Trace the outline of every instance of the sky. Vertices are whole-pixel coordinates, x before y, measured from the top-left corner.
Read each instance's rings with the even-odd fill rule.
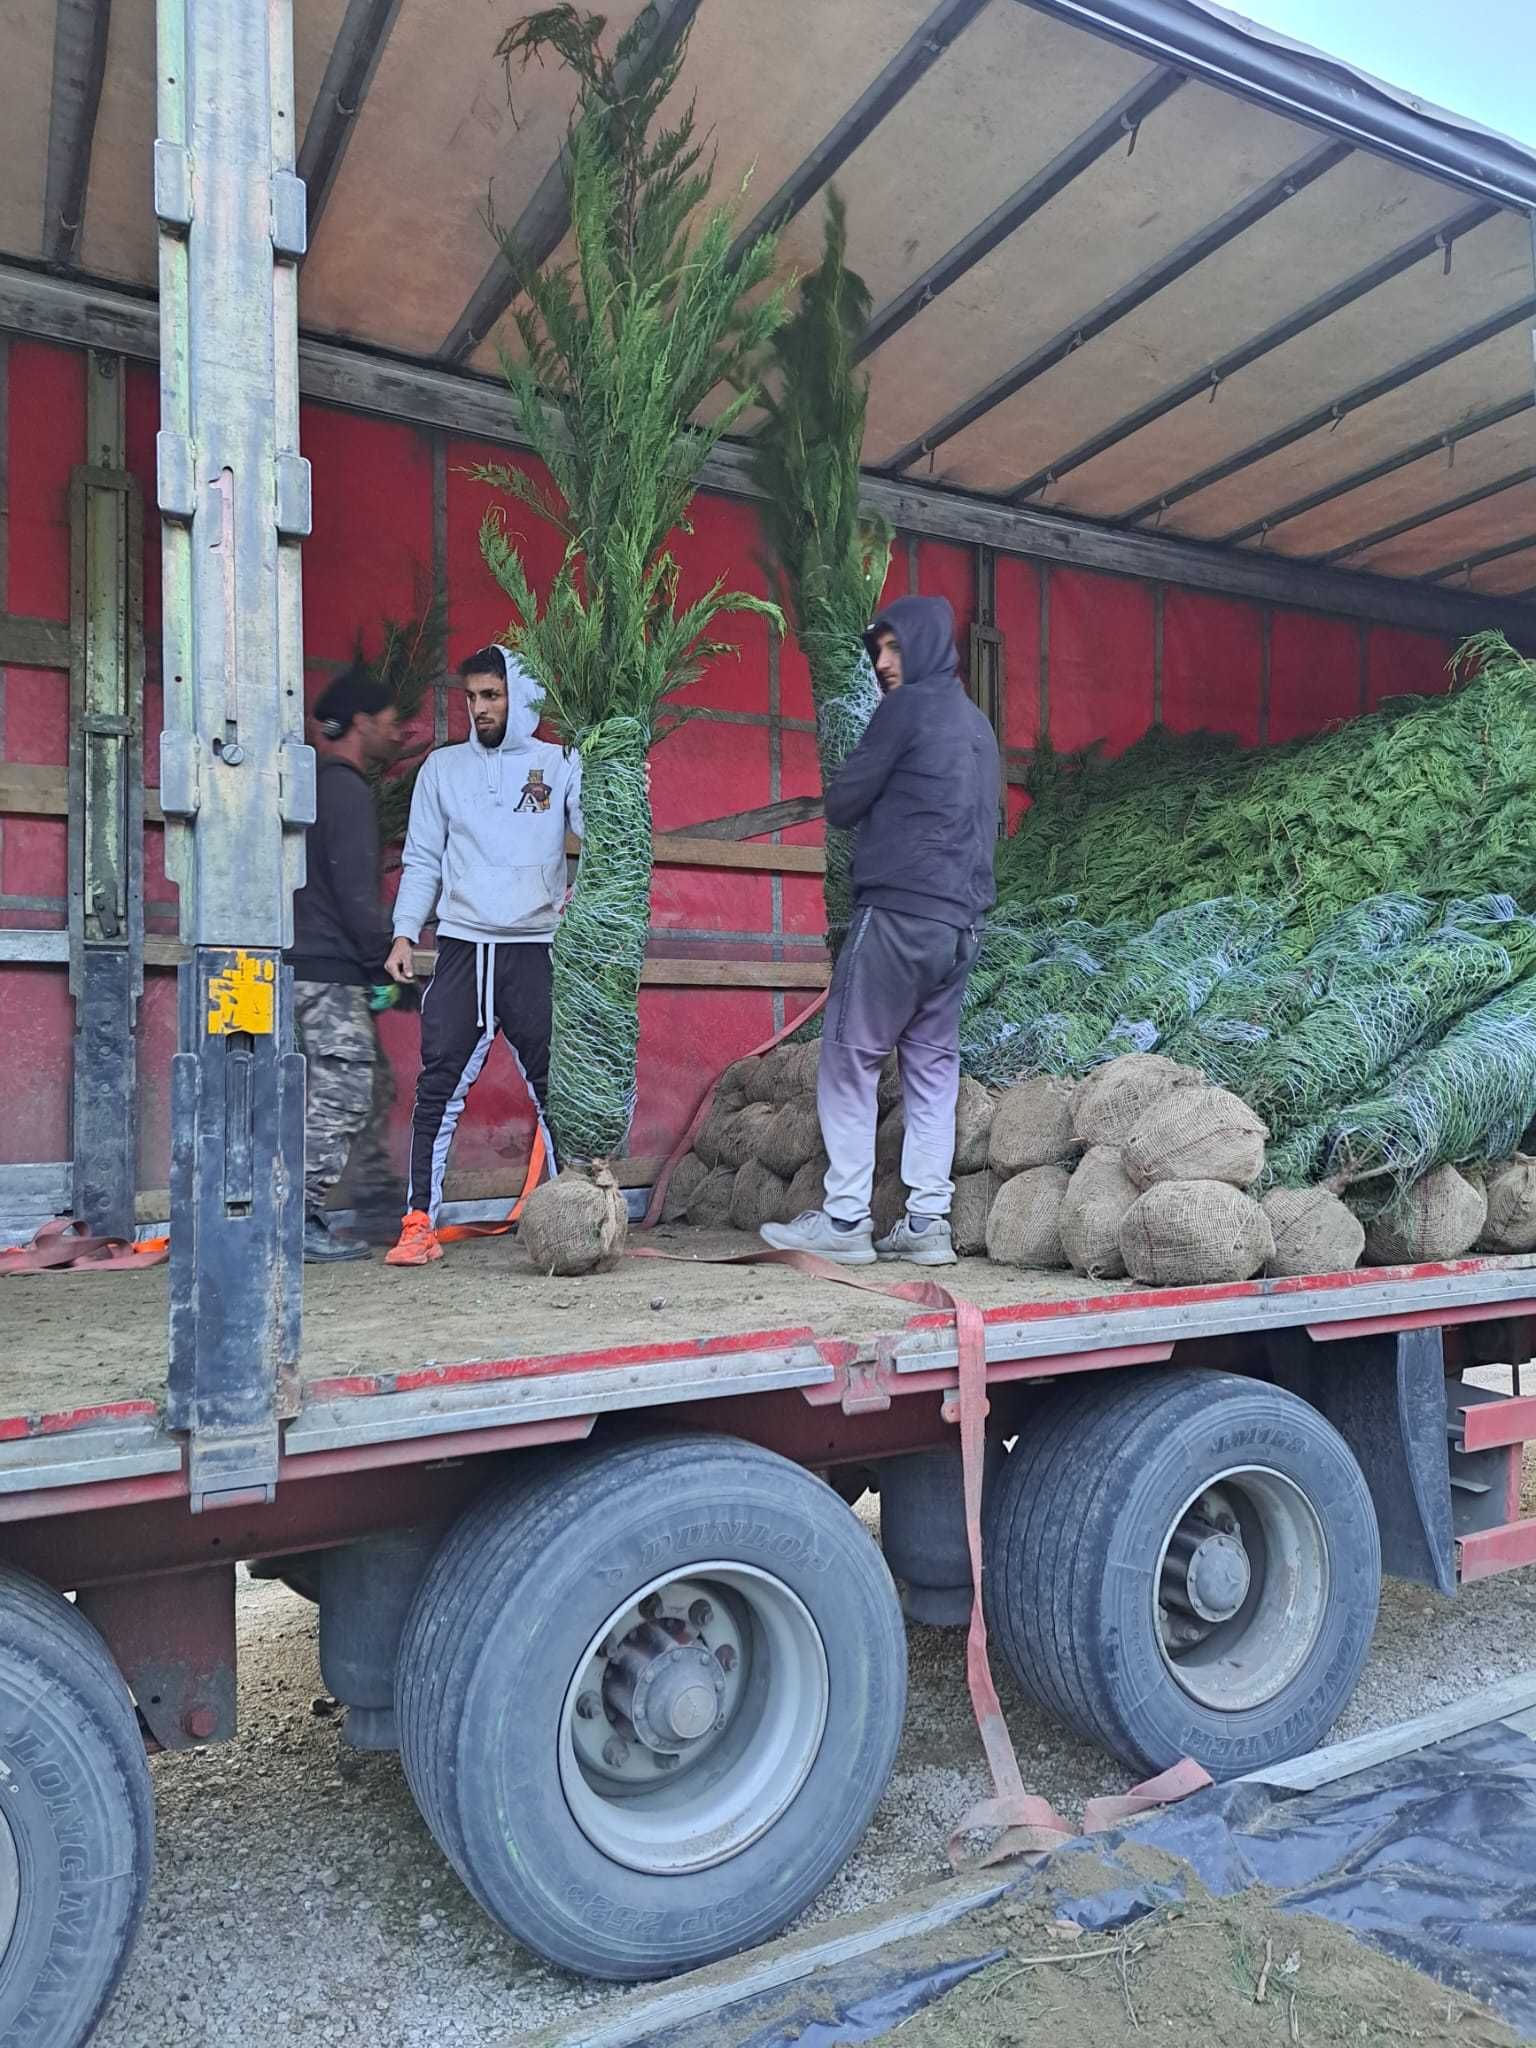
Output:
[[[1228,7],[1284,34],[1340,58],[1395,85],[1532,146],[1536,146],[1536,0],[1224,0]]]

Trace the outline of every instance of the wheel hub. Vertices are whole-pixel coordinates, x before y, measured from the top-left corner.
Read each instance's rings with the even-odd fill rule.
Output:
[[[1239,1533],[1206,1532],[1203,1536],[1182,1528],[1170,1542],[1163,1596],[1167,1604],[1211,1623],[1226,1621],[1236,1614],[1246,1599],[1251,1581],[1251,1566]]]
[[[609,1659],[603,1681],[603,1703],[614,1724],[652,1751],[676,1753],[715,1728],[725,1701],[725,1674],[713,1653],[679,1620],[646,1618],[617,1645]]]

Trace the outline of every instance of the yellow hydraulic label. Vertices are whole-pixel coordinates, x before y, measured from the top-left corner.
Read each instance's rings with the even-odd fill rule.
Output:
[[[271,1035],[275,1029],[276,960],[237,949],[225,971],[209,979],[210,1006],[206,1027],[210,1035],[241,1033],[252,1035]]]

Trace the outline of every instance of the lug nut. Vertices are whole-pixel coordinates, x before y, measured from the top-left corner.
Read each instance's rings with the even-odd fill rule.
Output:
[[[620,1769],[627,1761],[629,1752],[627,1743],[615,1736],[609,1739],[604,1746],[603,1755],[604,1762],[612,1769]]]
[[[597,1695],[591,1692],[586,1692],[579,1696],[576,1706],[577,1716],[584,1720],[592,1720],[598,1716],[600,1705]]]
[[[689,1620],[695,1629],[702,1630],[710,1626],[713,1618],[712,1608],[707,1601],[701,1599],[693,1603],[689,1610]]]

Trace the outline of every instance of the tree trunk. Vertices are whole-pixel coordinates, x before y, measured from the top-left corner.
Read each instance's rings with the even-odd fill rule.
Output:
[[[644,784],[646,752],[639,735],[621,754],[583,761],[582,805],[585,833],[574,893],[553,945],[553,1035],[548,1107],[560,1160],[613,1158],[622,1154],[635,1107],[639,990],[649,928],[653,822]]]

